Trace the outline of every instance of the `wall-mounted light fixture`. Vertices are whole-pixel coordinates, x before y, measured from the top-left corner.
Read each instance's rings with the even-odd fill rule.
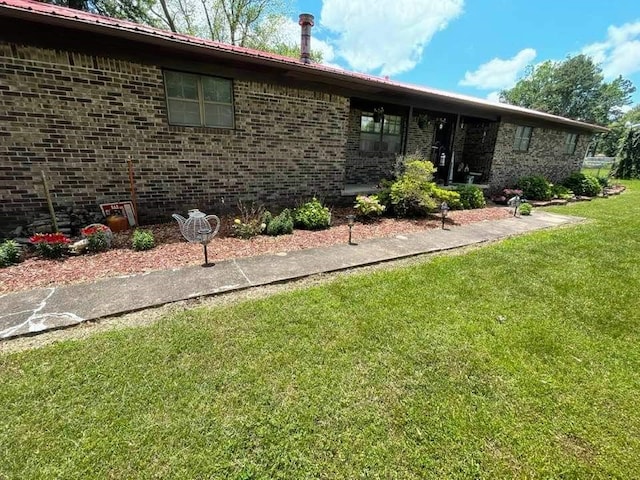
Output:
[[[383,120],[384,116],[384,108],[382,107],[377,107],[379,108],[374,108],[373,115],[374,124],[375,123],[379,123]]]

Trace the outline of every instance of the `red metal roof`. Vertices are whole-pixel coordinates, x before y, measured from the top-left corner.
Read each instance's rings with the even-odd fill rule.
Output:
[[[125,32],[139,36],[140,41],[146,38],[157,38],[178,44],[189,45],[200,48],[204,48],[214,52],[236,55],[247,61],[262,61],[278,66],[305,70],[320,76],[332,76],[391,91],[444,102],[467,105],[500,114],[509,114],[535,118],[593,131],[606,132],[606,128],[534,110],[501,103],[497,103],[474,97],[433,89],[427,87],[396,82],[385,78],[340,69],[320,64],[304,64],[296,59],[271,53],[176,33],[128,21],[31,0],[0,0],[0,15],[26,18],[44,23],[53,23],[57,20],[64,20],[70,29],[74,26],[97,27],[115,34]]]

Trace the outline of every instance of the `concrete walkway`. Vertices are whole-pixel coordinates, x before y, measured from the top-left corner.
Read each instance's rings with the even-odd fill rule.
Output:
[[[481,222],[458,227],[449,225],[446,230],[427,230],[417,233],[362,241],[355,245],[344,244],[272,255],[266,255],[219,262],[208,268],[196,266],[100,280],[96,282],[11,293],[0,296],[0,340],[74,325],[79,323],[187,299],[218,294],[224,292],[291,280],[320,273],[335,271],[498,240],[511,236],[542,229],[581,222],[582,218],[537,212],[533,216]]]

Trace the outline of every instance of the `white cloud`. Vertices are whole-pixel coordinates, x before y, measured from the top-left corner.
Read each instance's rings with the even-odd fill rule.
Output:
[[[595,63],[599,63],[606,78],[613,78],[620,75],[627,76],[636,72],[640,71],[640,20],[633,23],[628,23],[621,26],[609,26],[607,33],[607,37],[605,41],[591,44],[584,47],[581,52],[591,57]]]
[[[505,60],[503,59],[495,58],[481,65],[473,72],[466,71],[464,78],[458,83],[463,86],[470,86],[482,89],[502,89],[512,87],[516,82],[518,76],[524,69],[536,56],[536,50],[530,48],[526,48],[517,53],[514,57]]]
[[[486,97],[486,99],[492,102],[499,103],[500,103],[500,91],[491,91]]]
[[[436,32],[445,28],[449,22],[462,13],[464,0],[398,0],[391,2],[364,0],[324,0],[321,12],[321,26],[333,34],[332,40],[338,55],[347,61],[350,67],[356,70],[368,72],[374,71],[383,75],[392,75],[411,70],[420,61],[424,49]]]

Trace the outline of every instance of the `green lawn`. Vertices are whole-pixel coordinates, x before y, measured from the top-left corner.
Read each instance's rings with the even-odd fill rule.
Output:
[[[555,208],[557,212],[590,217],[586,224],[518,237],[461,255],[437,257],[415,266],[342,278],[329,284],[218,309],[196,309],[163,320],[150,327],[117,331],[0,358],[0,478],[26,479],[153,478],[295,479],[542,478],[552,479],[640,478],[640,182],[630,182],[631,189],[619,197]]]

